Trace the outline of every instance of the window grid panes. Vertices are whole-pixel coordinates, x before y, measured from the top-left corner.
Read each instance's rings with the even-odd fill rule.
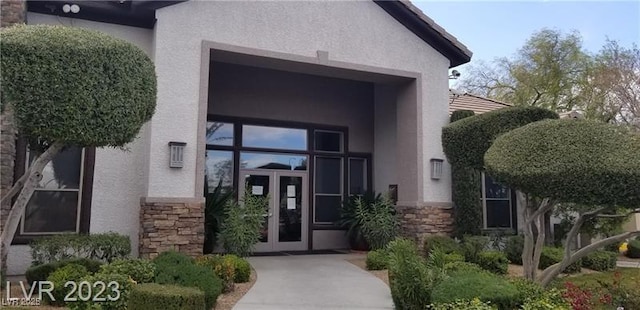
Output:
[[[314,130],[314,148],[316,151],[325,152],[339,153],[343,152],[343,133],[338,131]]]
[[[486,229],[497,228],[513,228],[512,217],[511,189],[496,182],[490,177],[484,173],[482,173],[482,201],[484,217],[484,226]]]
[[[207,122],[206,129],[206,137],[207,145],[228,146],[233,146],[234,142],[234,124],[230,123],[220,122]]]
[[[349,158],[349,196],[354,195],[363,195],[367,190],[367,160],[364,158],[355,158],[351,157],[353,158]]]
[[[343,197],[343,157],[315,156],[315,163],[314,218],[314,223],[333,223],[339,219],[341,205]]]
[[[77,233],[79,228],[82,193],[81,187],[84,167],[84,149],[76,147],[70,147],[55,156],[43,169],[43,177],[37,186],[24,211],[21,223],[20,233],[26,235],[69,233]],[[26,168],[34,159],[33,153],[28,153],[29,162],[24,164]]]
[[[207,188],[209,193],[212,193],[219,184],[225,190],[229,191],[233,189],[233,172],[234,170],[233,151],[206,150],[205,169],[205,177]]]

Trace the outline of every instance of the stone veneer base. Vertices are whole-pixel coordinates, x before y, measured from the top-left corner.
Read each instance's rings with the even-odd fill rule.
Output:
[[[399,217],[402,236],[413,240],[417,242],[419,248],[423,248],[424,239],[430,235],[450,235],[453,231],[454,218],[453,217],[453,207],[421,205],[412,205],[412,206],[397,204],[396,208]]]
[[[161,252],[173,250],[192,256],[202,255],[204,240],[204,198],[157,198],[143,197],[141,201],[139,254],[141,258],[154,258]]]

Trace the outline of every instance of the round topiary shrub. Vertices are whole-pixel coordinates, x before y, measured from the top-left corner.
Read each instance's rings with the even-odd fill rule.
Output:
[[[635,239],[637,240],[632,240],[628,242],[626,255],[630,258],[640,258],[640,240]]]
[[[614,205],[634,207],[640,199],[640,140],[640,134],[632,132],[627,127],[585,120],[544,120],[515,129],[497,138],[486,153],[485,158],[487,172],[497,180],[534,196],[551,198],[561,202],[570,202],[587,205]]]
[[[78,299],[72,302],[67,302],[67,307],[71,310],[91,310],[95,309],[106,310],[127,310],[127,305],[131,290],[134,284],[128,275],[103,273],[100,272],[93,275],[89,275],[84,277],[77,282],[78,288],[75,297]],[[104,283],[105,287],[96,283]]]
[[[137,283],[148,283],[153,282],[156,267],[151,261],[143,259],[127,259],[125,260],[117,260],[101,267],[101,273],[108,274],[121,274],[129,277]]]
[[[2,49],[0,49],[2,73],[0,82],[2,86],[2,104],[12,104],[18,129],[22,136],[39,139],[40,146],[50,145],[54,142],[63,142],[67,145],[88,146],[121,146],[132,141],[137,135],[143,123],[151,119],[155,109],[156,97],[156,80],[153,62],[143,51],[127,41],[115,38],[101,32],[74,27],[35,25],[21,25],[5,29],[1,33]]]
[[[251,273],[251,265],[247,260],[236,255],[230,254],[226,254],[225,256],[232,260],[235,266],[235,270],[234,283],[244,283],[249,282]]]
[[[155,310],[159,309],[168,310],[200,310],[205,309],[205,298],[204,294],[200,289],[170,285],[162,285],[150,283],[133,286],[128,303],[128,309],[145,310]]]
[[[167,251],[161,253],[151,261],[156,265],[156,272],[160,271],[164,267],[170,267],[178,265],[191,265],[195,262],[193,259],[185,255],[185,254],[174,251]]]
[[[72,264],[81,265],[85,267],[89,273],[94,273],[99,271],[103,263],[99,261],[83,258],[75,259],[52,262],[44,264],[33,266],[27,269],[25,276],[27,280],[30,285],[37,281],[44,281],[48,278],[51,273],[60,268]]]
[[[445,264],[444,268],[448,273],[467,272],[487,272],[483,269],[478,265],[474,263],[466,262],[461,261],[463,262],[455,261],[457,262],[450,262]]]
[[[478,260],[477,262],[480,267],[490,272],[497,274],[503,275],[507,273],[509,260],[504,253],[497,251],[483,251],[478,254]]]
[[[171,265],[167,264],[157,265],[157,269],[156,273],[155,282],[159,284],[172,284],[187,287],[195,287],[201,290],[205,293],[205,301],[207,309],[211,309],[215,305],[217,298],[223,291],[223,282],[214,272],[211,268],[203,266],[198,266],[192,263],[183,263],[181,264]]]
[[[53,288],[52,295],[53,299],[49,298],[49,294],[43,294],[46,303],[57,306],[61,306],[65,305],[64,299],[70,291],[72,287],[65,285],[68,281],[72,281],[79,283],[81,279],[89,274],[87,270],[84,266],[76,264],[69,264],[56,270],[48,276],[47,281],[51,281]]]
[[[389,255],[385,249],[379,249],[381,250],[368,251],[366,259],[366,268],[369,270],[383,270],[388,268]]]

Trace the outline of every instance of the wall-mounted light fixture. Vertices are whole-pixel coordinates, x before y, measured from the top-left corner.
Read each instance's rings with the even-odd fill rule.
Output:
[[[62,8],[63,12],[66,13],[70,13],[70,12],[75,14],[79,13],[80,9],[80,7],[76,4],[64,4]]]
[[[168,143],[170,148],[170,158],[169,167],[172,168],[182,168],[184,164],[184,149],[187,143],[183,142],[175,142],[173,141]]]
[[[431,166],[431,179],[437,180],[441,179],[443,172],[443,164],[444,160],[442,159],[433,158],[430,160]]]

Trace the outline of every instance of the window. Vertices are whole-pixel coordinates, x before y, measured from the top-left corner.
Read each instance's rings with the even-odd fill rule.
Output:
[[[247,147],[290,150],[307,150],[307,131],[303,129],[297,129],[277,127],[246,125],[242,125],[242,146]]]
[[[206,133],[207,145],[229,146],[233,146],[234,142],[234,125],[230,123],[218,122],[207,122]]]
[[[482,200],[485,228],[513,228],[513,216],[511,190],[507,187],[495,182],[491,177],[490,177],[484,173],[482,175]]]
[[[349,158],[349,195],[363,195],[367,190],[367,159],[363,158],[355,158],[351,157],[353,158]]]
[[[209,193],[213,192],[219,183],[225,190],[233,190],[233,151],[206,150],[205,176],[207,188]]]
[[[43,177],[35,190],[26,207],[22,218],[20,231],[22,235],[67,233],[76,233],[80,231],[80,218],[82,195],[82,187],[84,159],[84,149],[76,147],[70,147],[55,156],[52,161],[47,164],[43,171]],[[30,154],[28,163],[35,159]]]
[[[290,154],[262,153],[252,152],[240,152],[240,167],[243,169],[260,169],[283,170],[307,170],[307,156],[302,155]]]
[[[314,223],[332,223],[339,220],[341,203],[343,198],[343,176],[342,172],[343,162],[343,157],[331,157],[317,156],[315,159],[315,176],[314,209]]]
[[[342,152],[342,132],[327,131],[321,130],[317,130],[314,132],[315,148],[316,151],[331,152]]]

